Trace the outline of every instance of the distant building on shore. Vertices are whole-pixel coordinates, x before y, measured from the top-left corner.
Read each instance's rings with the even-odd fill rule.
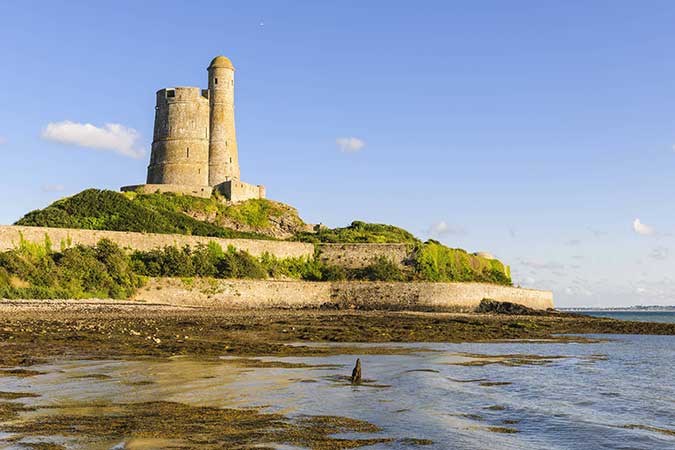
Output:
[[[234,66],[226,56],[216,56],[208,67],[208,90],[195,87],[176,87],[160,89],[156,94],[154,131],[150,162],[148,168],[146,184],[121,187],[123,191],[133,191],[146,193],[161,192],[173,192],[209,198],[215,190],[232,202],[265,197],[265,186],[245,183],[240,180],[240,173],[234,115]]]

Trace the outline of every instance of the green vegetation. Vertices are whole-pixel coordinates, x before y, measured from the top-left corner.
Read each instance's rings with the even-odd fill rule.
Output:
[[[51,243],[47,239],[43,246],[23,241],[17,249],[0,253],[0,298],[32,298],[36,299],[57,298],[84,298],[91,297],[125,299],[132,295],[136,288],[142,286],[142,278],[132,272],[130,258],[115,244],[107,240],[102,240],[94,247],[77,246],[58,253],[51,252]]]
[[[260,216],[266,211],[271,214],[270,209],[262,206],[248,206],[246,202],[242,204],[228,207],[219,203],[216,199],[204,199],[188,196],[169,194],[152,194],[148,195],[126,194],[104,190],[88,189],[74,196],[60,200],[44,209],[30,212],[16,223],[16,225],[122,231],[193,235],[226,238],[243,238],[270,239],[270,237],[259,233],[245,232],[224,228],[210,222],[192,217],[187,212],[196,212],[201,216],[225,211],[244,220],[261,221]]]
[[[168,246],[160,249],[144,252],[136,251],[131,255],[133,271],[142,275],[156,277],[190,277],[247,278],[258,279],[267,278],[268,272],[258,259],[243,251],[236,251],[232,246],[225,252],[215,242],[207,246],[200,246],[195,249],[188,247],[180,248],[173,246]]]
[[[194,249],[187,247],[180,248],[171,246],[160,249],[144,252],[136,251],[131,256],[133,270],[140,275],[155,277],[184,277],[242,278],[257,279],[273,278],[280,279],[286,278],[312,281],[334,281],[348,278],[348,273],[342,268],[325,264],[314,258],[292,258],[280,259],[268,254],[264,254],[260,257],[255,257],[244,251],[238,251],[231,245],[225,252],[216,243],[211,243],[207,246],[199,246]]]
[[[315,233],[305,232],[298,233],[293,240],[316,243],[405,243],[416,244],[420,242],[416,237],[409,232],[401,228],[390,225],[365,223],[360,221],[353,221],[349,227],[330,229],[326,228],[322,229]]]
[[[449,248],[432,239],[417,248],[415,252],[415,271],[421,280],[440,282],[453,281],[476,281],[510,285],[511,281],[508,268],[496,259],[489,259],[467,253],[465,250]]]
[[[409,281],[413,278],[414,274],[405,274],[401,269],[398,264],[383,256],[379,256],[373,260],[373,262],[367,266],[361,269],[355,269],[352,273],[352,278],[373,281]]]
[[[141,194],[89,189],[74,196],[60,200],[44,209],[31,212],[18,221],[17,225],[193,235],[226,238],[272,239],[292,236],[291,240],[314,243],[407,243],[411,262],[404,267],[383,257],[375,258],[370,266],[360,269],[347,269],[322,263],[316,258],[294,258],[281,260],[267,254],[260,258],[232,249],[224,251],[217,246],[210,245],[194,249],[170,247],[149,252],[137,252],[130,256],[134,272],[142,275],[153,276],[240,278],[288,278],[317,281],[352,279],[379,281],[475,281],[511,285],[510,270],[499,261],[470,254],[463,250],[450,248],[432,240],[423,243],[408,231],[394,226],[355,221],[346,227],[332,229],[322,228],[315,232],[304,231],[305,225],[294,209],[286,205],[262,199],[233,204],[228,204],[218,197],[202,198],[170,193]],[[0,285],[18,289],[9,282],[10,272],[0,269]],[[64,255],[71,243],[61,243]],[[45,249],[32,248],[33,255]],[[40,260],[51,257],[45,253]],[[33,281],[30,286],[41,286]],[[77,295],[85,295],[86,289]],[[57,288],[47,283],[46,287]]]
[[[289,215],[297,226],[305,225],[292,207],[265,199],[254,199],[234,204],[226,204],[220,197],[202,198],[168,193],[160,194],[160,193],[145,195],[133,193],[125,193],[124,195],[133,202],[154,210],[185,214],[192,217],[199,217],[213,224],[229,223],[259,230],[265,230],[271,226],[271,219]]]

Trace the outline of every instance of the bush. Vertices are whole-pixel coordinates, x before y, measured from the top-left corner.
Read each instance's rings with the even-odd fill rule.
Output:
[[[449,248],[436,241],[429,240],[415,249],[415,271],[418,278],[426,281],[445,282],[450,281],[473,282],[487,282],[510,285],[511,281],[508,271],[500,261],[470,254],[463,250]]]
[[[362,269],[357,269],[352,276],[357,279],[363,279],[371,281],[402,281],[404,278],[403,273],[399,265],[384,256],[376,257],[371,264]]]
[[[246,252],[237,251],[231,246],[226,253],[215,243],[211,243],[207,246],[199,246],[193,250],[186,246],[181,249],[174,246],[168,246],[161,249],[143,252],[138,250],[131,255],[133,270],[142,275],[154,277],[195,277],[242,278],[254,278],[258,279],[267,277],[267,270],[259,260]]]
[[[349,227],[330,229],[322,229],[315,233],[304,232],[296,235],[293,240],[306,242],[321,243],[407,243],[416,244],[420,241],[406,230],[390,225],[365,223],[360,221],[353,221]]]
[[[115,244],[107,240],[103,240],[93,247],[78,246],[58,253],[47,251],[48,241],[42,251],[34,246],[22,245],[16,250],[0,253],[0,296],[7,298],[83,298],[87,297],[128,298],[142,283],[141,277],[133,273],[130,258]]]

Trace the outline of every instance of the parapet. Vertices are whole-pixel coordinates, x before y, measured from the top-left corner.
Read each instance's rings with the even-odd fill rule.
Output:
[[[208,101],[208,91],[197,87],[170,87],[161,89],[156,92],[157,104],[168,102],[183,102],[204,101]]]
[[[239,180],[229,180],[215,186],[215,190],[232,202],[239,202],[251,199],[262,199],[266,198],[266,191],[264,186],[260,185],[254,185],[243,182]]]

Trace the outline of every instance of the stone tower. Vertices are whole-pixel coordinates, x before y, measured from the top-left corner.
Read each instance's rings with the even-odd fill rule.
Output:
[[[208,68],[208,79],[210,114],[209,167],[209,185],[215,186],[223,182],[231,180],[239,180],[240,176],[234,116],[234,68],[230,60],[223,56],[218,56],[212,60]]]
[[[156,94],[155,121],[150,163],[148,167],[147,184],[123,187],[122,191],[134,191],[146,193],[158,192],[174,192],[210,198],[214,189],[231,201],[239,201],[255,198],[265,198],[265,186],[247,184],[240,180],[240,174],[234,116],[234,67],[228,57],[218,56],[211,61],[208,70],[208,89],[204,90],[194,87],[179,87],[160,89]]]
[[[148,168],[147,183],[153,184],[209,186],[209,174],[206,167],[209,160],[209,102],[198,88],[184,87],[159,90],[156,95],[155,121],[150,163]]]

